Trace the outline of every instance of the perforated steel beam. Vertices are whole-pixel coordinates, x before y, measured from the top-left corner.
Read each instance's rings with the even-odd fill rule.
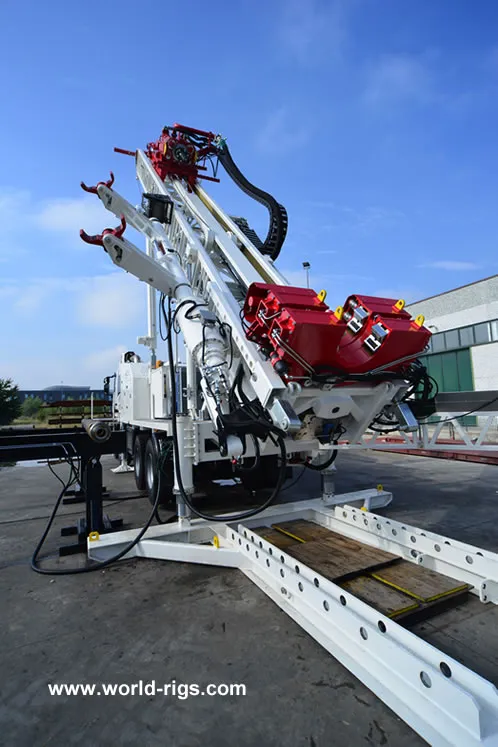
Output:
[[[228,514],[226,523],[216,524],[198,520],[150,528],[142,540],[127,557],[144,557],[238,568],[304,629],[434,747],[457,747],[498,746],[498,692],[492,684],[283,551],[253,532],[251,527],[283,522],[295,519],[306,519],[375,547],[379,547],[409,560],[471,584],[482,600],[498,603],[498,555],[378,516],[357,506],[346,505],[331,507],[319,499],[274,506],[245,524],[233,523]],[[136,536],[139,529],[108,535],[88,543],[89,556],[97,561],[112,557]],[[342,496],[360,502],[371,490]]]

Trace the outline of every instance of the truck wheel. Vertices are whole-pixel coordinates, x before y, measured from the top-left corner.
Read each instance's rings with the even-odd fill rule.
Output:
[[[145,461],[145,448],[146,434],[141,433],[137,433],[134,440],[133,447],[133,457],[136,487],[140,491],[146,490]]]
[[[162,457],[161,453],[163,442],[158,441],[154,438],[149,438],[145,447],[145,483],[150,503],[154,505],[159,490],[159,505],[174,507],[176,503],[173,491],[174,482],[173,461],[171,451],[166,457]]]

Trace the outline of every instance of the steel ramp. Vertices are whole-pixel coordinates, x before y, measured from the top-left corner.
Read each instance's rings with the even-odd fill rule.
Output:
[[[298,531],[307,530],[302,522],[310,522],[341,537],[381,551],[380,570],[371,551],[366,553],[370,559],[369,573],[398,581],[391,558],[441,574],[452,581],[444,587],[453,590],[467,588],[483,602],[498,603],[498,555],[379,516],[357,505],[328,505],[322,498],[274,506],[243,524],[231,522],[228,513],[226,523],[211,523],[198,519],[150,528],[139,543],[126,557],[140,557],[238,568],[295,621],[431,745],[445,747],[498,746],[498,692],[494,685],[428,643],[348,590],[348,579],[335,582],[297,558],[295,545],[279,546],[265,538],[275,532],[281,536],[294,534],[288,523],[299,520]],[[135,538],[139,530],[135,529],[88,539],[88,555],[95,560],[103,560],[113,556]],[[368,503],[375,491],[360,491]],[[424,594],[430,600],[431,592],[419,588],[416,595]],[[358,494],[349,494],[359,504]]]

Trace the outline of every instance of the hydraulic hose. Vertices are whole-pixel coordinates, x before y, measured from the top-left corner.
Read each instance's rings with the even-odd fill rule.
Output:
[[[173,344],[171,331],[172,327],[171,302],[168,298],[168,317],[169,333],[167,337],[171,390],[171,413],[174,465],[179,491],[182,498],[187,506],[193,514],[205,520],[224,523],[244,520],[258,514],[270,506],[278,495],[286,478],[287,453],[284,440],[280,434],[277,435],[282,463],[277,483],[271,494],[262,505],[238,514],[230,516],[223,516],[207,514],[194,506],[185,490],[182,480],[179,450],[177,423],[176,388],[176,380],[174,367]]]

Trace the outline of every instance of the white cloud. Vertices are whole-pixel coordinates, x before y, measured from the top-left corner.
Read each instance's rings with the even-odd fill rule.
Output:
[[[285,154],[292,150],[297,149],[308,141],[312,134],[310,128],[303,125],[295,126],[293,123],[293,118],[286,107],[282,107],[270,113],[256,138],[256,148],[263,153],[280,155]]]
[[[35,368],[27,355],[24,359],[18,356],[11,360],[1,359],[0,364],[0,377],[12,378],[21,389],[41,389],[63,382],[70,385],[79,386],[90,386],[96,388],[102,386],[103,378],[115,372],[122,354],[127,348],[123,345],[115,345],[97,351],[88,355],[84,355],[84,348],[79,355],[73,353],[69,356],[61,352],[57,355],[52,354],[46,356],[37,355]]]
[[[282,0],[282,14],[279,19],[277,33],[282,47],[294,60],[303,65],[307,65],[321,61],[327,58],[336,60],[341,58],[347,37],[345,18],[346,9],[350,8],[353,0],[347,3],[340,0],[329,0],[325,3],[318,0]]]
[[[145,328],[146,296],[146,285],[140,282],[134,277],[123,272],[116,272],[108,275],[90,278],[78,296],[76,308],[76,317],[81,325],[114,328],[123,328],[143,318]]]
[[[67,199],[63,198],[56,198],[40,202],[33,199],[33,195],[29,191],[0,186],[0,262],[6,262],[29,254],[30,245],[26,239],[30,231],[42,232],[47,237],[62,239],[65,245],[81,248],[86,247],[79,235],[79,229],[84,228],[88,234],[102,233],[103,228],[119,224],[115,216],[108,212],[96,196],[85,195],[80,198]]]
[[[55,303],[62,303],[77,326],[117,329],[124,329],[145,317],[146,309],[146,285],[122,270],[92,277],[42,277],[22,280],[4,279],[0,280],[0,298],[10,299],[13,309],[21,316],[28,317],[54,307]]]
[[[435,96],[433,76],[428,63],[427,55],[418,56],[405,54],[396,55],[384,55],[368,70],[366,86],[363,95],[364,100],[370,105],[386,105],[394,102],[410,100],[420,103],[427,103]]]
[[[481,265],[471,262],[463,261],[440,260],[442,261],[436,261],[419,265],[420,268],[427,268],[444,270],[449,271],[463,271],[480,269]]]
[[[45,230],[62,234],[66,237],[71,237],[80,244],[82,244],[78,231],[83,227],[88,234],[100,233],[104,228],[119,222],[116,218],[105,209],[99,199],[95,196],[85,196],[77,199],[56,199],[45,202],[33,217],[36,225]]]
[[[0,295],[12,299],[12,307],[19,316],[29,317],[43,309],[46,302],[52,302],[56,297],[63,298],[66,302],[72,298],[75,293],[82,290],[87,278],[70,277],[66,278],[48,277],[40,277],[36,278],[14,279],[5,278],[1,280]]]
[[[116,345],[116,346],[97,351],[85,357],[82,362],[82,368],[84,372],[88,372],[92,379],[98,378],[102,378],[112,372],[116,369],[122,354],[126,351],[126,347],[122,345]]]

